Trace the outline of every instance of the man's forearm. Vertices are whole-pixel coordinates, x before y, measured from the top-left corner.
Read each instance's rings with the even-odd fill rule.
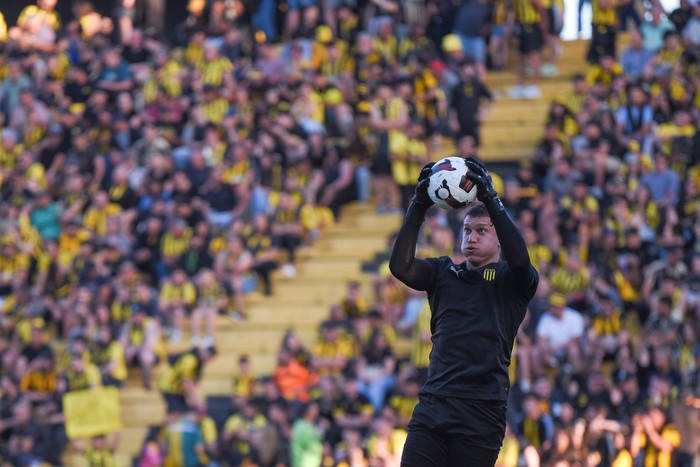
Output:
[[[420,227],[424,219],[426,210],[423,206],[412,203],[408,209],[403,224],[398,233],[391,255],[389,265],[390,270],[394,276],[401,280],[403,280],[410,270],[415,258],[415,253]]]
[[[496,196],[495,199],[488,200],[485,204],[490,215],[500,243],[503,257],[513,271],[526,271],[530,266],[530,259],[526,244],[516,226],[505,211],[500,199]]]
[[[420,204],[412,203],[409,207],[403,224],[398,234],[393,247],[390,259],[389,266],[391,272],[395,277],[408,286],[417,290],[425,290],[429,280],[429,269],[425,265],[426,263],[422,260],[416,260],[415,255],[418,237],[420,231],[420,227],[424,219],[428,207]]]

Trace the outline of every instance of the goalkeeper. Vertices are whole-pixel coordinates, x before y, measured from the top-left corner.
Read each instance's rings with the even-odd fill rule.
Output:
[[[469,170],[467,177],[477,186],[477,199],[482,202],[469,207],[464,220],[461,249],[466,261],[456,265],[449,257],[420,259],[415,257],[417,238],[427,210],[433,203],[427,193],[431,163],[422,169],[414,195],[396,240],[390,261],[390,268],[393,275],[411,288],[427,292],[431,313],[432,349],[427,380],[420,392],[419,400],[408,426],[409,434],[404,448],[401,465],[407,467],[448,466],[493,467],[505,433],[507,400],[510,386],[508,372],[514,339],[539,282],[537,271],[532,267],[525,243],[518,230],[506,213],[484,164],[472,157],[466,159]]]

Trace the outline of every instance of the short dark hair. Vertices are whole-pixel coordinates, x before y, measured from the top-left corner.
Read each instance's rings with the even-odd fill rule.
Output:
[[[473,206],[469,207],[465,215],[465,219],[468,216],[475,218],[480,218],[487,217],[491,218],[486,208],[483,204],[479,203],[480,204],[474,204]]]

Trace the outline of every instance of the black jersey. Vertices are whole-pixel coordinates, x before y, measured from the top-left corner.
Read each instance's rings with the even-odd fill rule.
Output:
[[[431,327],[433,344],[427,381],[421,391],[441,396],[488,400],[507,400],[509,388],[508,367],[510,363],[514,339],[525,314],[528,303],[535,293],[538,284],[537,275],[533,268],[529,277],[514,277],[507,263],[503,262],[493,263],[479,268],[467,269],[464,263],[457,265],[448,257],[427,259],[431,269],[431,277],[427,292],[432,312]]]

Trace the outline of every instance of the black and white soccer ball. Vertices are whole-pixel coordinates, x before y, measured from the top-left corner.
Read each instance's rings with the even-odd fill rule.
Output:
[[[431,170],[431,174],[429,178],[428,195],[437,207],[450,211],[457,210],[462,208],[476,199],[477,195],[477,188],[473,183],[466,175],[469,171],[464,158],[453,156],[438,160]]]

